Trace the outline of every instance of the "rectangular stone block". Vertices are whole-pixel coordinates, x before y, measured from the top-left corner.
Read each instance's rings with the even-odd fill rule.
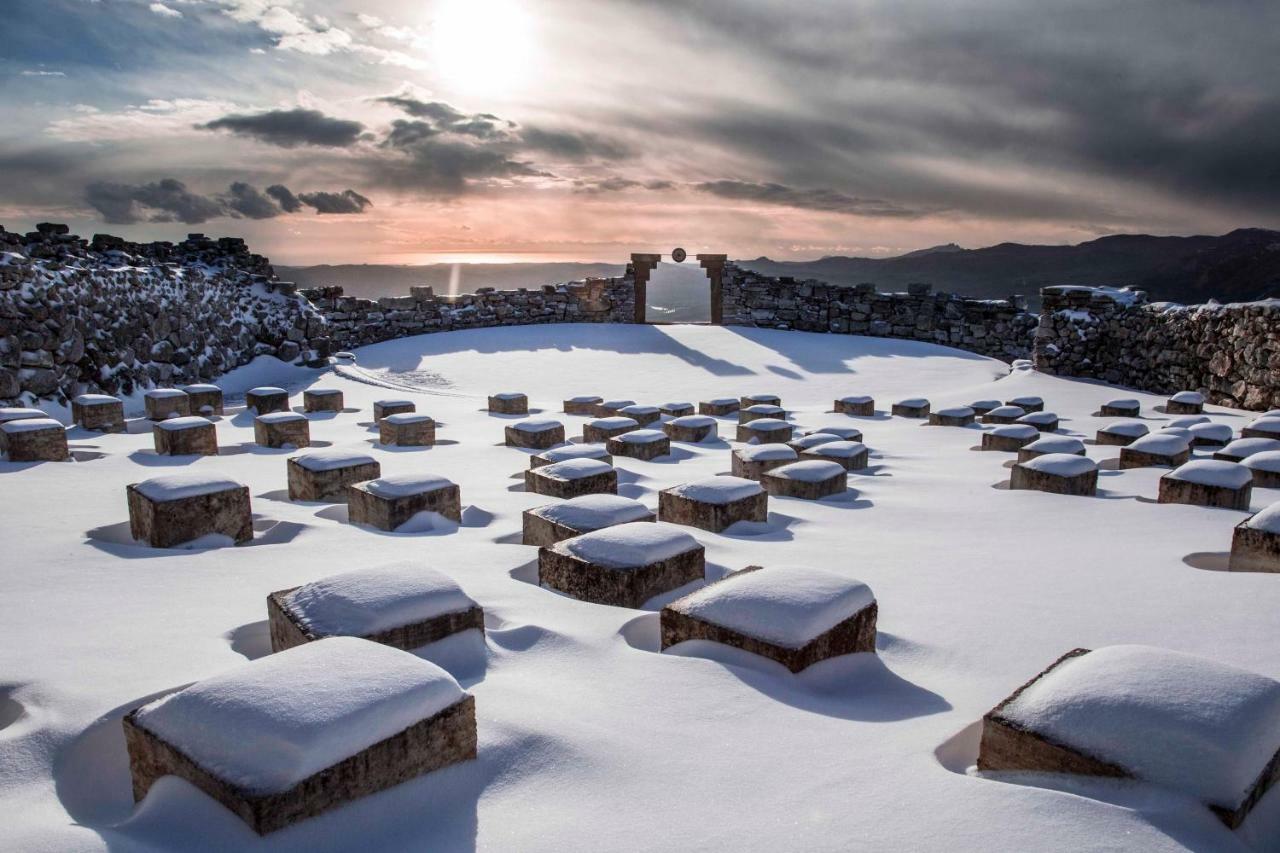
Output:
[[[739,404],[741,408],[745,408],[757,405],[769,405],[777,407],[781,407],[781,398],[777,395],[765,393],[742,396],[739,400]]]
[[[309,413],[322,412],[341,412],[344,407],[344,394],[338,389],[309,389],[304,391],[303,396],[304,411]]]
[[[771,418],[760,418],[744,424],[739,424],[736,429],[736,439],[741,442],[776,443],[786,443],[792,440],[794,432],[793,425],[784,421]]]
[[[1024,462],[1015,463],[1011,471],[1010,488],[1016,490],[1034,490],[1065,495],[1091,496],[1096,494],[1098,471],[1096,463],[1086,457],[1070,454],[1057,454],[1051,453],[1038,456]]]
[[[460,488],[445,478],[433,475],[411,474],[393,476],[352,483],[346,486],[349,520],[353,523],[363,523],[382,530],[394,531],[420,512],[434,512],[457,523],[461,522]]]
[[[581,416],[596,416],[597,406],[604,401],[598,396],[584,395],[564,400],[563,409],[564,413]]]
[[[702,415],[682,415],[664,423],[662,429],[670,440],[691,443],[700,443],[707,440],[716,438],[718,434],[718,426],[713,417]]]
[[[3,446],[10,462],[64,461],[70,457],[65,427],[59,422],[51,418],[41,417],[7,421],[0,425],[0,434],[3,438]]]
[[[174,418],[154,423],[152,429],[155,453],[162,455],[205,455],[216,456],[218,452],[218,445],[214,423],[202,417],[191,416]]]
[[[875,403],[873,397],[862,395],[856,395],[835,400],[833,407],[835,412],[852,416],[862,416],[869,417],[875,415]]]
[[[605,444],[609,454],[643,460],[650,460],[670,454],[670,440],[664,431],[648,429],[637,429],[609,438]]]
[[[612,494],[592,494],[524,511],[522,521],[522,545],[547,546],[563,540],[608,527],[639,521],[651,522],[656,520],[656,515],[637,501]]]
[[[894,403],[891,408],[891,415],[899,417],[924,419],[928,416],[930,409],[930,402],[922,398],[911,398]]]
[[[82,428],[88,430],[109,433],[123,432],[126,428],[123,403],[120,399],[106,395],[96,394],[85,394],[76,396],[71,402],[72,421]]]
[[[188,395],[190,412],[207,417],[214,416],[222,416],[224,412],[224,393],[218,386],[211,384],[192,384],[194,385],[183,386],[182,390]]]
[[[288,394],[284,389],[271,386],[263,386],[249,390],[246,394],[246,407],[258,415],[289,411]]]
[[[772,496],[779,497],[784,496],[812,500],[843,493],[847,487],[847,471],[842,464],[826,460],[804,460],[773,468],[763,473],[760,482],[764,489]]]
[[[502,414],[512,414],[521,415],[528,414],[528,397],[523,393],[505,392],[488,396],[488,409],[491,413]]]
[[[639,423],[631,418],[619,416],[610,416],[596,419],[583,424],[583,441],[587,443],[603,443],[613,437],[639,428]]]
[[[373,406],[375,421],[379,422],[386,417],[397,414],[412,413],[416,412],[416,403],[406,400],[381,400],[375,402]]]
[[[128,486],[126,490],[132,538],[157,548],[169,548],[212,534],[224,535],[239,543],[251,540],[253,533],[249,491],[247,487],[225,478],[186,474],[157,478]]]
[[[793,462],[798,461],[799,457],[796,451],[785,444],[769,443],[734,449],[731,453],[731,476],[758,481],[765,471]]]
[[[433,446],[436,441],[436,424],[431,417],[413,412],[391,414],[378,420],[379,442],[385,445],[406,446]]]
[[[562,423],[554,420],[536,419],[518,422],[505,427],[505,446],[538,449],[549,449],[565,442],[565,429]]]
[[[319,450],[287,458],[287,466],[289,499],[296,501],[320,501],[343,502],[347,500],[347,486],[366,481],[378,479],[381,473],[379,463],[370,456],[347,451]]]
[[[705,549],[691,537],[668,525],[637,522],[612,527],[568,539],[539,549],[539,583],[582,601],[628,608],[640,608],[650,599],[702,578],[705,573]],[[652,533],[641,532],[639,528],[651,528]]]
[[[531,469],[525,472],[525,486],[527,491],[552,497],[571,498],[589,494],[606,493],[617,494],[617,472],[612,466],[599,460],[587,459],[572,459]]]
[[[256,416],[254,422],[255,441],[259,446],[273,448],[282,448],[286,447],[303,448],[310,445],[309,434],[309,422],[302,414],[286,411],[277,411]]]
[[[1280,572],[1280,503],[1272,505],[1239,523],[1234,529],[1229,564],[1229,568],[1233,571]]]
[[[677,418],[694,415],[696,410],[692,403],[684,402],[671,402],[662,404],[659,408],[661,414],[666,415],[673,418]]]
[[[162,420],[172,417],[191,415],[190,398],[182,390],[169,388],[170,389],[154,389],[144,393],[144,403],[146,417],[151,420]]]
[[[536,468],[573,459],[591,459],[598,460],[612,466],[613,459],[604,446],[597,444],[570,444],[549,449],[530,457],[530,469]]]
[[[716,476],[659,491],[659,519],[666,522],[695,527],[713,532],[719,532],[740,521],[763,522],[767,520],[768,494],[757,482],[739,477]]]
[[[735,398],[718,398],[710,400],[698,402],[698,414],[718,417],[727,416],[736,413],[740,407],[740,401]]]

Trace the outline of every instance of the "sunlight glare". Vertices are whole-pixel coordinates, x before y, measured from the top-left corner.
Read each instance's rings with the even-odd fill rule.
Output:
[[[472,95],[498,95],[528,84],[533,75],[534,31],[532,18],[522,0],[439,0],[435,7],[433,26],[434,59],[445,84],[461,93]]]

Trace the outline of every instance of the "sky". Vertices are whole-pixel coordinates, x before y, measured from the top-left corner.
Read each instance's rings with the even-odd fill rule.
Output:
[[[736,257],[884,256],[952,241],[971,248],[1000,242],[1075,243],[1114,233],[1222,233],[1237,227],[1280,227],[1280,88],[1275,81],[1280,5],[1272,0],[1108,0],[942,0],[761,2],[746,0],[4,0],[0,68],[0,224],[21,231],[44,219],[139,240],[180,239],[190,232],[239,236],[278,263],[424,263],[439,260],[622,260],[632,251],[724,252]]]

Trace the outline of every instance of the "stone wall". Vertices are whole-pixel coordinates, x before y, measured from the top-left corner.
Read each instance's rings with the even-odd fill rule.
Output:
[[[1162,394],[1185,390],[1200,390],[1214,403],[1257,411],[1280,407],[1280,300],[1244,304],[1187,306],[1147,302],[1145,292],[1104,288],[1054,287],[1042,289],[1042,314],[1035,340],[1033,357],[1036,368],[1046,373],[1099,379],[1111,383]]]
[[[800,281],[785,277],[777,278],[748,271],[730,263],[724,265],[722,276],[723,324],[912,339],[954,347],[1009,361],[1030,357],[1037,316],[1027,313],[1025,300],[1018,296],[1008,300],[980,300],[933,292],[928,284],[911,285],[907,293],[878,293],[873,284],[838,286],[814,280]]]
[[[0,230],[0,405],[15,405],[47,398],[61,402],[84,391],[129,394],[154,386],[208,381],[265,353],[290,361],[323,357],[312,347],[323,342],[323,321],[307,302],[293,293],[291,284],[276,281],[267,259],[249,252],[241,239],[212,240],[197,234],[180,243],[133,244],[109,235],[96,235],[90,242],[69,234],[66,225],[43,224],[26,235]]]

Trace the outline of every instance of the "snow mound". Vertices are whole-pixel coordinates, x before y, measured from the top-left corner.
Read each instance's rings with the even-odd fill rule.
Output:
[[[602,460],[589,458],[574,458],[543,466],[538,469],[542,475],[563,480],[574,480],[597,475],[612,470],[612,466]]]
[[[738,572],[674,602],[670,607],[689,616],[780,646],[797,649],[876,602],[867,584],[824,569],[795,566],[776,566]]]
[[[255,416],[257,421],[268,424],[300,421],[307,419],[300,413],[285,411],[283,412],[275,412]]]
[[[215,392],[221,390],[218,385],[206,383],[196,383],[183,386],[181,390],[189,394]],[[327,393],[337,393],[336,390]]]
[[[970,403],[970,408],[988,410],[988,411],[1002,407],[1001,401],[997,400],[978,400]]]
[[[728,475],[720,475],[675,486],[668,490],[673,494],[698,502],[721,505],[729,503],[760,494],[764,490],[756,481]]]
[[[1020,396],[1007,401],[1011,405],[1025,408],[1032,407],[1043,406],[1044,402],[1043,398],[1039,396]]]
[[[1280,501],[1271,504],[1245,521],[1245,526],[1254,529],[1274,534],[1280,534]]]
[[[751,430],[766,432],[770,432],[792,428],[791,424],[785,421],[772,418],[759,418],[742,425]]]
[[[452,578],[437,570],[414,562],[403,561],[342,573],[305,584],[284,597],[284,601],[301,623],[315,634],[363,637],[444,615],[471,609],[475,604]]]
[[[185,392],[179,389],[173,388],[164,388],[160,389],[152,389],[145,392],[143,397],[153,399],[169,399],[187,396]]]
[[[1272,416],[1266,416],[1253,420],[1248,426],[1249,429],[1276,435],[1280,437],[1280,417]]]
[[[820,482],[848,474],[846,469],[838,463],[821,460],[804,460],[771,469],[767,475],[802,482]]]
[[[693,406],[692,402],[684,401],[670,401],[662,404],[659,408],[663,409],[672,410],[686,409]]]
[[[603,418],[596,419],[588,422],[592,426],[604,430],[610,430],[628,428],[635,428],[639,427],[639,423],[635,420],[631,418],[623,416],[612,416]]]
[[[725,406],[735,404],[739,402],[737,398],[729,397],[722,397],[718,398],[714,398],[707,401],[708,404],[716,406]]]
[[[1160,455],[1173,455],[1186,451],[1189,447],[1189,436],[1184,436],[1161,430],[1156,433],[1145,435],[1135,440],[1128,445],[1129,449],[1145,453]]]
[[[63,429],[63,425],[55,419],[42,416],[8,421],[0,424],[0,429],[7,434],[45,430],[53,428]]]
[[[1227,443],[1232,439],[1234,432],[1228,424],[1208,423],[1202,423],[1190,427],[1190,432],[1194,438],[1217,442]]]
[[[1159,430],[1157,434],[1164,436],[1175,436],[1184,440],[1189,444],[1193,437],[1189,429],[1177,427],[1164,427]]]
[[[1170,478],[1204,485],[1231,488],[1241,488],[1253,480],[1249,469],[1238,463],[1219,460],[1201,459],[1188,462],[1165,475]]]
[[[897,405],[914,408],[921,408],[929,405],[929,400],[925,398],[906,398],[898,401]]]
[[[990,430],[990,434],[998,437],[1022,439],[1033,438],[1040,433],[1035,427],[1025,423],[1023,424],[1005,424],[996,426]]]
[[[141,708],[136,718],[137,724],[170,743],[218,777],[254,793],[278,793],[456,703],[466,694],[445,670],[402,650],[352,637],[332,637],[309,643],[258,659],[202,681]]]
[[[307,470],[315,472],[326,471],[360,465],[375,463],[374,457],[361,452],[347,449],[332,448],[306,452],[291,458],[294,463]]]
[[[687,415],[674,418],[667,423],[677,427],[692,429],[704,428],[710,426],[716,426],[717,422],[713,417],[702,415]]]
[[[596,444],[578,444],[549,449],[538,455],[552,463],[556,463],[574,459],[601,459],[609,455],[606,447]]]
[[[398,425],[428,422],[432,421],[431,416],[414,412],[405,412],[391,415],[384,417],[381,421],[394,425]]]
[[[834,458],[851,458],[863,453],[867,448],[862,442],[840,440],[835,442],[825,443],[808,449],[808,453]]]
[[[214,474],[205,474],[190,472],[158,477],[146,480],[136,485],[136,490],[151,501],[161,502],[176,500],[240,488],[242,484],[230,478]]]
[[[626,399],[622,399],[620,400],[607,400],[600,404],[602,408],[613,410],[618,410],[636,404],[634,400]]]
[[[810,431],[805,435],[822,434],[829,434],[834,435],[843,440],[850,441],[861,441],[863,437],[862,431],[856,427],[834,426],[823,426]]]
[[[1099,431],[1103,433],[1128,437],[1140,437],[1149,434],[1149,427],[1144,423],[1137,421],[1117,421],[1104,425]]]
[[[865,405],[874,402],[874,398],[867,395],[854,395],[840,398],[840,403],[851,405]]]
[[[652,514],[642,503],[629,498],[611,494],[591,494],[573,498],[534,510],[535,514],[549,521],[583,531],[590,531],[625,523],[638,521]]]
[[[658,407],[643,405],[631,405],[620,408],[619,414],[635,419],[639,417],[651,417],[660,413]]]
[[[284,388],[273,386],[258,386],[247,391],[245,395],[253,395],[257,396],[266,395],[275,395],[288,393]]]
[[[627,432],[615,437],[616,440],[629,444],[646,444],[668,440],[666,435],[662,430],[646,429],[638,429]]]
[[[1050,424],[1059,420],[1059,416],[1055,413],[1046,411],[1038,411],[1025,414],[1017,419],[1017,423],[1030,424]]]
[[[766,417],[784,418],[787,412],[781,407],[771,404],[755,404],[740,410],[746,413],[760,415]]]
[[[791,441],[789,445],[798,451],[813,448],[822,444],[842,441],[839,436],[829,433],[816,432]]]
[[[35,418],[43,418],[47,417],[46,413],[39,409],[19,407],[5,407],[0,409],[0,424],[7,423],[11,421]]]
[[[699,547],[698,542],[688,533],[678,527],[661,522],[632,522],[587,533],[560,542],[551,547],[593,564],[615,569],[634,569],[673,557]]]
[[[742,460],[749,462],[775,461],[780,459],[791,460],[798,460],[798,455],[796,450],[785,444],[769,444],[748,446],[735,451]]]
[[[1202,405],[1206,402],[1203,394],[1193,391],[1181,391],[1172,395],[1169,399],[1172,402],[1195,405]]]
[[[212,425],[213,422],[203,417],[195,416],[180,416],[155,423],[154,426],[167,431],[178,431]]]
[[[530,419],[517,422],[511,426],[518,431],[534,433],[554,430],[563,427],[562,423],[553,419]]]
[[[1210,423],[1210,418],[1204,415],[1186,415],[1170,419],[1163,428],[1168,429],[1172,428],[1177,429],[1189,429],[1197,424]]]
[[[1037,456],[1018,464],[1022,467],[1042,473],[1062,477],[1073,477],[1097,470],[1097,463],[1087,457],[1065,453],[1050,453]]]
[[[365,488],[373,495],[387,499],[392,499],[421,494],[454,485],[452,481],[442,476],[424,473],[410,473],[385,476],[364,483]]]
[[[960,418],[971,417],[976,414],[972,407],[964,406],[959,406],[955,407],[951,407],[938,410],[935,414],[945,417]]]
[[[109,395],[101,394],[80,394],[73,398],[73,402],[81,406],[90,406],[105,405],[122,402],[117,398]]]
[[[1244,459],[1243,465],[1251,470],[1259,470],[1272,473],[1280,473],[1280,450],[1274,451],[1264,451],[1251,455]]]
[[[1001,405],[987,412],[987,416],[992,417],[1015,418],[1020,418],[1026,415],[1026,410],[1018,406],[1008,405]]]
[[[1137,777],[1187,793],[1210,803],[1234,809],[1257,779],[1280,744],[1280,682],[1248,671],[1189,654],[1143,646],[1109,646],[1067,660],[1028,687],[1001,711],[1006,719],[1130,771]]]
[[[1243,458],[1259,453],[1280,450],[1280,440],[1260,437],[1235,439],[1222,448],[1220,452]]]
[[[1078,455],[1085,451],[1085,445],[1079,439],[1068,436],[1056,435],[1047,435],[1025,446],[1024,450],[1036,452],[1042,454],[1073,454]]]

